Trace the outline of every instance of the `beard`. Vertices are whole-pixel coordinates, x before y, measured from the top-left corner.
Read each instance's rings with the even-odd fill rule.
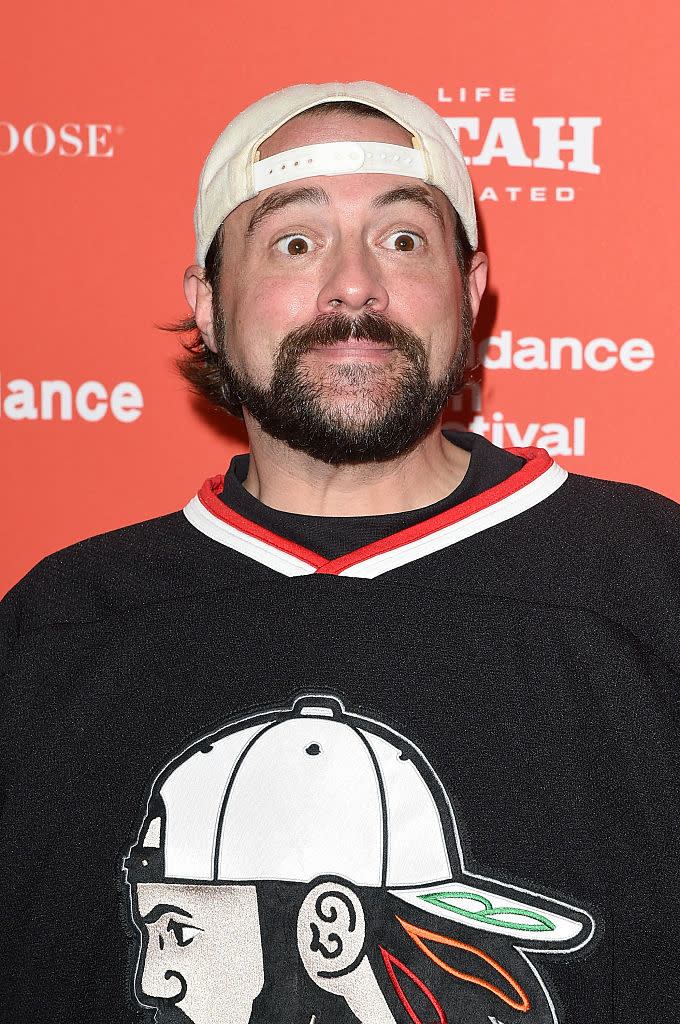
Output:
[[[460,339],[453,361],[440,381],[431,381],[425,346],[418,336],[380,314],[367,312],[354,318],[339,314],[322,314],[312,322],[289,333],[281,340],[270,383],[264,388],[240,372],[229,362],[224,341],[224,318],[220,315],[214,318],[217,337],[219,366],[224,390],[244,406],[267,434],[314,458],[333,465],[389,461],[412,450],[437,424],[450,397],[460,386],[464,378],[471,331],[470,300],[463,290]],[[303,363],[305,355],[318,347],[329,346],[353,338],[361,338],[393,348],[392,358],[381,363],[365,360],[330,362],[314,375]]]
[[[155,1024],[193,1024],[192,1019],[182,1010],[177,1006],[168,1004],[162,1008],[157,1008],[153,1019]]]

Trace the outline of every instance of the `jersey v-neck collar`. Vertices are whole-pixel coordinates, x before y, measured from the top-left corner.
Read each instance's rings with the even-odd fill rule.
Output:
[[[564,483],[568,474],[544,450],[535,448],[510,448],[510,452],[526,460],[523,467],[502,482],[459,504],[428,519],[336,558],[328,559],[253,522],[225,505],[219,498],[224,482],[224,475],[209,478],[184,509],[185,516],[192,525],[206,536],[288,577],[317,574],[370,579],[457,543],[518,515],[549,497]]]

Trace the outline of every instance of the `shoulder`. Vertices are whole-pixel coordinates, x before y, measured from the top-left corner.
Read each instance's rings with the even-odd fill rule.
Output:
[[[526,460],[520,470],[515,470],[501,485],[503,500],[508,500],[516,512],[496,531],[489,531],[484,539],[486,553],[500,565],[507,588],[540,596],[544,600],[593,610],[628,625],[646,615],[669,628],[680,620],[680,505],[669,498],[640,486],[567,473],[540,449],[512,449],[510,453]],[[476,445],[482,457],[486,457],[488,445]]]
[[[479,435],[449,432],[447,436],[460,447],[470,451],[473,464],[479,466],[486,475],[490,466],[501,480],[500,495],[516,494],[518,507],[528,506],[529,510],[537,494],[541,496],[529,517],[542,529],[545,543],[553,533],[557,543],[572,542],[579,546],[596,545],[603,543],[632,544],[638,550],[677,547],[680,537],[680,505],[671,499],[644,487],[567,472],[542,449],[532,448],[500,449]],[[526,528],[526,519],[523,515],[515,526]]]
[[[605,480],[562,471],[562,481],[551,493],[511,524],[511,532],[525,536],[524,551],[530,564],[541,563],[549,577],[556,568],[563,578],[578,579],[589,594],[611,595],[616,592],[633,595],[647,583],[657,594],[663,588],[676,594],[680,592],[680,505],[669,498],[641,486]]]
[[[643,510],[648,509],[652,511],[656,509],[670,515],[680,515],[680,505],[672,499],[660,493],[639,485],[598,478],[570,472],[568,478],[574,495],[582,495],[586,500],[607,501],[614,500],[617,505],[622,505]]]
[[[187,567],[191,565],[200,574],[202,560],[209,561],[199,534],[192,529],[181,511],[86,539],[48,556],[36,565],[7,595],[0,604],[3,619],[7,628],[22,632],[57,624],[93,621],[121,612],[130,607],[166,599],[189,585]]]
[[[532,553],[526,561],[529,574],[560,602],[580,606],[606,618],[644,643],[654,637],[655,654],[677,665],[677,632],[680,627],[680,506],[669,498],[639,486],[597,479],[571,474],[550,498],[537,507],[531,534]]]
[[[680,506],[670,498],[640,486],[598,479],[571,473],[556,495],[554,506],[555,514],[561,517],[561,524],[570,536],[580,536],[585,540],[604,542],[619,548],[632,548],[640,555],[660,550],[671,552],[680,550]]]

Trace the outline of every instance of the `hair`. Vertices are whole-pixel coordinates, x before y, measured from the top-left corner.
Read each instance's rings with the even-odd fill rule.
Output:
[[[527,960],[517,949],[511,937],[469,928],[410,905],[383,888],[353,887],[365,914],[366,934],[363,951],[396,1024],[409,1024],[412,1019],[406,1001],[421,1021],[433,1020],[436,1002],[443,1010],[445,1020],[464,1022],[488,1020],[496,1013],[507,1024],[551,1024],[554,1020],[546,993]],[[357,1019],[342,996],[324,991],[311,980],[301,964],[298,952],[298,911],[310,887],[300,883],[256,882],[265,978],[264,988],[253,1004],[251,1024],[288,1024],[292,1016],[306,1024],[314,1014],[319,1024],[356,1024]],[[429,936],[423,949],[408,932]],[[349,885],[345,879],[337,879],[343,885]]]
[[[166,325],[161,329],[187,336],[181,343],[184,350],[176,360],[176,366],[193,391],[214,406],[242,419],[243,415],[241,403],[225,386],[220,363],[220,354],[212,351],[205,343],[193,315]],[[219,297],[219,281],[222,267],[223,247],[223,227],[221,226],[209,246],[205,261],[205,280],[212,290],[213,323],[219,324],[223,320]],[[295,116],[315,118],[323,117],[330,113],[339,113],[354,117],[368,117],[395,123],[391,117],[378,109],[356,101],[332,101],[314,106]],[[474,253],[459,217],[454,212],[455,228],[455,254],[464,292],[464,312],[469,315],[469,291],[467,281]]]

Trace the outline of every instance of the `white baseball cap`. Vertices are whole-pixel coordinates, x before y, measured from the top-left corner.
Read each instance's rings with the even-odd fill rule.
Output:
[[[417,178],[440,189],[447,197],[458,214],[472,248],[477,248],[477,226],[471,180],[457,141],[447,123],[430,107],[415,97],[372,82],[297,84],[266,96],[244,110],[226,127],[213,146],[202,168],[194,217],[196,236],[196,262],[203,267],[206,254],[222,222],[237,206],[273,185],[313,176],[353,173],[392,173]],[[259,148],[264,141],[293,117],[315,106],[334,101],[354,101],[382,111],[411,134],[413,148],[368,142],[327,143],[290,150],[264,160],[259,159]]]
[[[297,700],[291,709],[260,714],[240,721],[192,745],[162,771],[152,786],[145,821],[125,863],[129,879],[212,884],[252,884],[262,880],[305,883],[330,876],[360,887],[387,889],[404,901],[440,917],[546,945],[572,948],[575,940],[587,941],[593,927],[588,915],[574,907],[464,872],[454,818],[445,792],[423,754],[405,738],[374,720],[347,713],[339,699],[309,694]]]

